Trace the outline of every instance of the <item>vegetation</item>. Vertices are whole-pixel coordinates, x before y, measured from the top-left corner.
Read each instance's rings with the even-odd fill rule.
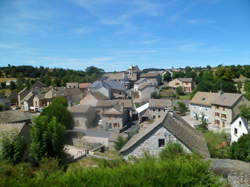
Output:
[[[49,118],[46,116],[38,116],[34,121],[34,125],[32,129],[32,133],[31,136],[32,142],[30,148],[30,152],[33,159],[37,161],[41,160],[44,157],[53,157],[58,158],[62,156],[64,144],[65,128],[65,127],[56,120],[56,117]]]
[[[244,91],[246,92],[245,95],[248,100],[250,100],[250,81],[245,81]]]
[[[250,134],[246,134],[246,135],[241,136],[238,141],[233,143],[230,149],[231,158],[234,159],[242,160],[243,161],[250,162]]]
[[[209,131],[204,133],[205,140],[206,140],[209,151],[212,158],[230,158],[230,147],[229,138],[226,133],[216,133]]]
[[[187,105],[186,107],[185,103],[181,102],[178,102],[178,111],[179,111],[181,115],[185,115],[188,110]]]
[[[85,69],[85,71],[78,71],[66,69],[58,68],[50,68],[39,66],[41,67],[25,66],[13,66],[9,65],[8,67],[0,67],[0,77],[4,78],[5,79],[9,78],[10,79],[17,79],[16,83],[12,81],[10,85],[11,86],[8,86],[9,89],[14,90],[20,91],[21,90],[25,87],[30,87],[33,83],[34,85],[35,80],[39,80],[45,84],[47,86],[65,86],[67,82],[93,82],[100,78],[104,74],[104,70],[91,66]],[[3,82],[2,86],[5,86],[2,88],[7,88],[5,84]]]
[[[176,90],[177,95],[184,95],[185,94],[183,88],[184,87],[179,86],[181,87],[177,87]]]
[[[125,138],[121,136],[120,135],[115,143],[115,149],[118,150],[119,150],[127,143],[128,139],[129,138]]]
[[[222,181],[209,170],[209,163],[200,159],[199,157],[195,155],[182,153],[174,156],[170,156],[171,154],[176,153],[176,151],[165,151],[165,155],[158,159],[150,156],[146,156],[141,159],[136,159],[133,163],[128,163],[121,159],[111,160],[94,160],[95,166],[94,168],[78,167],[72,168],[63,173],[63,168],[59,167],[57,162],[52,160],[48,160],[41,164],[39,169],[33,169],[27,164],[21,164],[14,167],[4,164],[0,164],[0,186],[170,186],[174,187],[185,186],[208,186],[219,187],[227,185]],[[177,150],[178,154],[179,147],[175,149],[173,145],[172,148],[165,148],[168,150]]]
[[[240,109],[240,115],[244,117],[249,120],[250,120],[250,107],[244,106],[243,105]]]
[[[72,115],[67,109],[66,107],[67,103],[66,99],[63,97],[59,97],[59,98],[54,100],[49,106],[42,111],[41,115],[49,117],[48,118],[48,120],[51,120],[55,116],[58,122],[59,123],[65,126],[66,129],[70,129],[73,127],[74,121]]]
[[[1,140],[0,144],[1,146],[1,159],[2,159],[12,164],[16,164],[22,161],[25,151],[26,145],[25,141],[23,137],[18,135],[16,132],[10,132],[12,133],[3,134]]]

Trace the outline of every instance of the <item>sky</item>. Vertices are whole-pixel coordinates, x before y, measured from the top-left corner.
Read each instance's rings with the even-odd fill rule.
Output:
[[[227,65],[250,64],[250,0],[0,0],[0,66],[15,65],[25,65],[66,68],[79,70],[83,70],[89,66],[96,66],[107,71],[118,71],[127,69],[130,65],[137,65],[141,68],[164,68],[194,66],[216,66],[220,64]]]

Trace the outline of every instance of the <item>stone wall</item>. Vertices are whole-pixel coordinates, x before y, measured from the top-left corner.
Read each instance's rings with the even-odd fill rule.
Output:
[[[189,148],[188,148],[174,136],[164,127],[163,126],[159,126],[158,128],[154,130],[146,136],[124,153],[123,154],[125,159],[127,159],[130,157],[135,157],[139,158],[143,156],[145,154],[143,153],[148,153],[151,155],[158,155],[164,147],[170,142],[176,142],[180,144],[181,144],[185,151],[189,153],[191,152]],[[165,146],[160,147],[159,146],[159,139],[164,139],[165,141]]]

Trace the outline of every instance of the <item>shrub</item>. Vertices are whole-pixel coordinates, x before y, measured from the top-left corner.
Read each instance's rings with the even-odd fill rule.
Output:
[[[250,134],[246,134],[248,135],[242,135],[244,136],[240,137],[238,141],[233,143],[230,149],[230,154],[232,159],[236,159],[244,161],[250,162]]]
[[[161,151],[160,156],[161,159],[172,158],[180,155],[184,155],[185,153],[183,147],[178,143],[168,143],[166,147]]]
[[[128,139],[121,136],[120,135],[115,143],[115,149],[118,150],[119,150],[127,143]]]
[[[204,133],[205,140],[206,140],[209,151],[212,158],[230,158],[229,145],[229,139],[226,133],[216,133],[209,131],[211,132],[208,132]]]
[[[1,140],[1,158],[13,164],[16,164],[20,162],[23,158],[25,151],[26,145],[25,141],[23,137],[14,132],[15,133],[10,133],[6,135],[3,136]]]

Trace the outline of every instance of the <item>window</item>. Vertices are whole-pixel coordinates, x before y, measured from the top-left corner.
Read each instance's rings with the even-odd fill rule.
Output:
[[[162,116],[158,115],[158,119],[159,118]]]
[[[158,139],[158,147],[163,147],[165,144],[165,139]]]
[[[242,124],[240,120],[239,122],[239,126],[241,127],[241,123]]]
[[[155,115],[154,114],[153,119],[155,119]]]
[[[226,118],[226,114],[221,114],[221,118]]]
[[[155,112],[155,109],[153,109],[153,112]]]
[[[219,109],[219,106],[216,106],[216,109]]]
[[[158,109],[159,113],[161,110],[162,109]]]
[[[220,121],[219,120],[215,120],[215,124],[218,125],[220,125]]]
[[[219,117],[221,115],[217,112],[215,112],[215,116]]]
[[[237,131],[238,131],[236,127],[234,130],[234,134],[237,135]]]

